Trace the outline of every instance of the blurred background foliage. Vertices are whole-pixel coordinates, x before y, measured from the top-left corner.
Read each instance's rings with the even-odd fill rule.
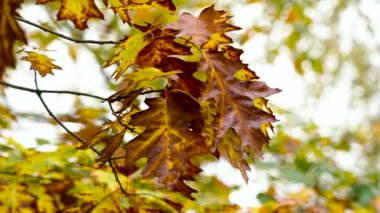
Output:
[[[380,212],[380,206],[380,81],[380,34],[379,15],[380,3],[375,0],[303,0],[189,1],[175,0],[174,3],[180,11],[193,11],[216,2],[217,9],[225,9],[238,16],[239,8],[249,7],[260,13],[260,17],[249,21],[235,37],[243,49],[250,42],[258,42],[263,49],[257,50],[244,49],[246,53],[257,51],[263,53],[252,63],[273,64],[281,57],[285,57],[293,69],[286,72],[295,72],[305,85],[302,108],[285,106],[278,102],[272,105],[280,120],[275,127],[275,133],[263,159],[257,159],[253,165],[255,173],[264,173],[267,177],[268,186],[266,190],[257,192],[256,198],[261,204],[247,209],[252,212],[344,212],[349,209],[355,212]],[[195,202],[188,201],[180,195],[154,189],[150,183],[133,179],[129,181],[128,190],[136,194],[127,198],[115,191],[117,185],[109,168],[94,169],[94,155],[88,151],[76,151],[64,142],[54,143],[61,155],[32,148],[26,148],[9,137],[1,135],[0,154],[0,198],[1,202],[0,211],[31,212],[33,208],[41,212],[53,212],[65,205],[68,213],[83,209],[101,212],[114,210],[134,212],[137,205],[147,210],[155,208],[165,212],[176,211],[176,203],[185,203],[185,210],[195,210],[199,212],[235,212],[239,207],[229,202],[229,193],[239,188],[226,185],[215,177],[201,175],[195,187],[199,190]],[[319,124],[313,121],[312,116],[300,116],[300,111],[316,107],[343,80],[346,88],[343,95],[348,99],[347,117],[354,116],[359,118],[354,124],[340,123],[338,128],[330,130],[328,134],[321,130]],[[42,25],[60,32],[64,32],[76,38],[88,38],[107,40],[119,40],[130,30],[111,13],[107,15],[105,21],[84,33],[74,29],[68,22],[54,22],[56,10],[60,5],[52,1],[46,9],[46,22],[41,21]],[[69,115],[61,115],[62,119],[79,124],[84,123],[99,122],[99,117],[106,121],[107,113],[100,106],[73,107]],[[73,61],[79,60],[79,49],[85,49],[102,65],[114,49],[91,45],[78,45],[63,40]],[[40,122],[52,122],[47,117],[11,112],[3,99],[0,103],[0,131],[13,128],[14,114]],[[30,45],[46,48],[58,38],[39,30],[28,29],[29,38],[35,41]],[[114,89],[109,72],[99,69],[110,90]],[[40,147],[50,144],[49,140],[38,138],[35,143]],[[34,0],[24,3],[23,10],[34,6]],[[87,134],[94,129],[81,129],[79,133]],[[60,141],[71,139],[66,135]],[[84,112],[94,116],[81,116]],[[287,97],[288,102],[293,102],[292,97]],[[280,66],[276,72],[284,72]]]

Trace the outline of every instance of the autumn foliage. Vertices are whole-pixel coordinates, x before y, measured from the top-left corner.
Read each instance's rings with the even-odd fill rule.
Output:
[[[81,150],[92,149],[98,154],[96,161],[101,165],[114,165],[118,173],[129,176],[139,173],[143,179],[154,180],[160,186],[181,193],[191,200],[194,190],[186,184],[193,180],[201,170],[199,164],[202,157],[226,158],[234,168],[239,169],[244,179],[248,181],[247,171],[250,170],[247,160],[262,156],[262,148],[269,144],[269,131],[276,120],[265,98],[280,91],[269,87],[239,58],[244,51],[232,46],[232,40],[226,33],[241,29],[227,22],[230,17],[225,11],[217,10],[212,6],[203,9],[198,16],[187,13],[177,14],[175,5],[169,0],[141,1],[104,0],[102,7],[109,9],[131,28],[129,33],[114,45],[115,54],[110,56],[103,66],[115,68],[112,76],[117,84],[118,91],[102,101],[108,102],[114,118],[101,126],[83,125],[82,138],[76,136],[77,148]],[[18,41],[27,43],[26,37],[16,20],[20,18],[16,11],[22,2],[18,0],[3,0],[0,6],[0,58],[0,74],[4,77],[5,69],[15,67],[14,47]],[[58,21],[71,21],[78,30],[85,30],[89,19],[104,19],[104,11],[100,10],[92,0],[75,1],[61,0],[57,17]],[[31,62],[31,68],[42,77],[53,73],[53,69],[63,69],[40,51],[21,51],[23,61]],[[134,15],[134,11],[153,9],[163,10],[166,16],[176,17],[177,20],[161,18],[141,20],[144,16]],[[139,100],[145,97],[146,109],[140,108]],[[36,4],[46,4],[55,0],[37,0]],[[126,134],[135,135],[129,142],[124,139]],[[146,159],[146,163],[141,163],[141,159]]]

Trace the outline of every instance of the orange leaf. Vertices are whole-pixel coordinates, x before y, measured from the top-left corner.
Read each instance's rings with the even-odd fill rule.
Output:
[[[54,75],[52,71],[52,69],[58,69],[62,70],[62,68],[52,63],[54,60],[46,56],[46,55],[31,51],[27,51],[25,52],[29,55],[21,58],[21,60],[27,61],[31,63],[31,65],[30,69],[33,70],[38,71],[39,74],[43,77],[44,77],[48,74]]]

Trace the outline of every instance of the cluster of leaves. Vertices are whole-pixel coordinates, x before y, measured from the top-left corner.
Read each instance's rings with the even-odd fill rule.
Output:
[[[184,197],[172,192],[164,190],[157,191],[153,183],[136,178],[128,180],[128,197],[119,190],[118,185],[110,168],[94,168],[93,159],[96,155],[91,150],[81,151],[74,151],[71,145],[63,144],[57,144],[57,150],[49,152],[41,152],[33,148],[26,148],[11,138],[0,138],[6,143],[0,145],[0,212],[7,212],[116,212],[138,212],[142,211],[169,212],[177,212],[181,209],[186,211],[191,209],[201,211],[224,209],[237,209],[236,205],[228,205],[228,198],[230,189],[214,177],[208,177],[192,185],[203,193],[195,196],[206,202],[200,203],[190,202]],[[49,144],[47,140],[40,139],[36,141],[42,146]],[[125,177],[121,177],[122,181],[127,181]]]
[[[194,199],[191,194],[196,191],[184,182],[195,180],[195,176],[201,172],[199,165],[202,158],[224,156],[232,166],[239,169],[246,182],[248,178],[246,172],[250,169],[246,158],[262,157],[262,147],[269,144],[268,130],[276,120],[268,106],[265,98],[280,91],[271,88],[257,78],[256,74],[239,58],[243,51],[232,46],[232,39],[225,33],[241,29],[228,23],[230,17],[225,11],[215,10],[213,5],[203,9],[198,17],[188,13],[176,14],[176,7],[170,0],[144,1],[130,1],[112,0],[103,2],[105,6],[111,8],[130,29],[129,34],[115,44],[116,53],[107,60],[104,67],[117,67],[112,76],[118,85],[118,91],[107,98],[94,97],[109,103],[110,109],[115,118],[99,126],[81,119],[77,121],[83,124],[84,137],[67,129],[64,125],[48,108],[41,95],[45,91],[39,90],[37,80],[35,76],[36,90],[18,87],[2,81],[2,85],[36,93],[51,117],[81,144],[78,149],[91,149],[98,154],[96,161],[102,165],[109,164],[117,179],[114,163],[118,172],[128,176],[138,173],[144,179],[148,178],[170,190],[181,192],[187,198]],[[17,19],[26,23],[30,23],[17,15],[16,10],[22,2],[18,0],[7,0],[1,4],[0,10],[1,36],[1,47],[0,54],[5,58],[0,65],[0,69],[2,76],[6,67],[15,67],[13,47],[18,39],[26,44],[25,35],[17,23]],[[70,20],[78,30],[88,29],[87,22],[90,18],[104,19],[103,11],[98,8],[93,0],[73,1],[61,0],[56,20]],[[35,48],[33,51],[18,51],[28,54],[20,59],[30,62],[32,70],[44,77],[48,74],[53,74],[52,69],[63,69]],[[55,0],[37,0],[37,4],[55,3]],[[138,101],[144,98],[148,109],[142,109]],[[135,137],[128,141],[124,139],[127,133]],[[60,34],[48,31],[63,38],[68,38]],[[75,92],[66,92],[70,94],[83,95]],[[89,43],[105,44],[97,41]],[[26,189],[14,189],[21,192]],[[124,185],[120,180],[120,188]],[[153,15],[158,11],[159,16]],[[149,17],[144,16],[148,11]],[[120,191],[126,193],[122,187]]]
[[[257,81],[256,75],[239,59],[242,51],[229,45],[232,41],[225,33],[239,28],[226,23],[229,18],[224,11],[216,11],[212,6],[204,9],[197,18],[188,13],[182,14],[177,22],[163,25],[163,23],[148,23],[144,26],[133,24],[131,34],[116,45],[118,52],[106,62],[105,67],[119,63],[113,75],[116,80],[122,78],[120,90],[108,99],[109,103],[121,102],[121,108],[114,113],[118,118],[116,122],[127,127],[112,132],[112,136],[107,136],[108,128],[82,147],[92,146],[105,138],[110,138],[99,159],[102,163],[110,159],[122,142],[125,131],[141,133],[123,146],[123,153],[126,157],[123,163],[118,164],[120,171],[130,176],[140,168],[135,165],[140,158],[147,158],[147,163],[142,172],[142,177],[156,177],[159,183],[182,193],[190,198],[193,191],[185,185],[184,181],[192,179],[201,170],[190,161],[193,157],[209,154],[222,155],[228,159],[234,167],[239,168],[247,182],[246,170],[250,170],[244,158],[245,153],[252,158],[256,155],[261,155],[261,147],[268,142],[267,128],[276,120],[266,105],[265,97],[278,92],[278,90],[269,88],[263,82]],[[132,102],[139,96],[148,92],[156,92],[156,97],[145,99],[149,109],[141,111]],[[161,80],[162,84],[157,86],[156,90],[152,90],[151,82]],[[265,101],[257,101],[262,104],[253,104],[260,98]],[[134,131],[136,127],[142,127],[143,130]],[[122,120],[128,120],[127,124]]]

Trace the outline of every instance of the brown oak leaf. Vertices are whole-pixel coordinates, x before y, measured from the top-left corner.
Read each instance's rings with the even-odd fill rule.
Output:
[[[154,177],[158,178],[158,182],[169,188],[179,191],[190,198],[193,190],[184,184],[183,180],[192,180],[194,176],[201,170],[190,162],[192,157],[208,154],[209,150],[205,144],[204,137],[201,136],[199,131],[203,125],[198,102],[182,91],[175,90],[166,92],[166,97],[161,97],[146,99],[145,103],[150,107],[148,109],[132,115],[130,124],[134,126],[141,126],[145,127],[143,132],[124,146],[126,156],[124,164],[121,170],[127,175],[134,173],[138,169],[134,163],[141,158],[147,158],[147,164],[141,173],[144,178],[150,177]]]
[[[242,155],[236,156],[236,151],[236,147],[240,147],[240,152],[244,152],[252,158],[256,155],[262,156],[262,146],[269,143],[266,130],[270,123],[276,121],[275,117],[269,112],[255,106],[253,100],[257,98],[262,98],[279,92],[279,90],[270,88],[263,82],[255,80],[256,75],[244,64],[239,60],[231,60],[224,56],[223,52],[215,52],[209,51],[205,53],[205,58],[201,60],[199,69],[208,73],[206,89],[202,95],[203,100],[214,99],[217,103],[217,115],[214,126],[216,141],[214,146],[214,150],[222,148],[222,153],[231,153],[226,156],[234,167],[239,167],[247,182],[247,177],[244,171],[248,167],[243,163]],[[251,73],[241,80],[238,80],[235,76],[235,72]],[[235,150],[226,150],[226,146]]]

